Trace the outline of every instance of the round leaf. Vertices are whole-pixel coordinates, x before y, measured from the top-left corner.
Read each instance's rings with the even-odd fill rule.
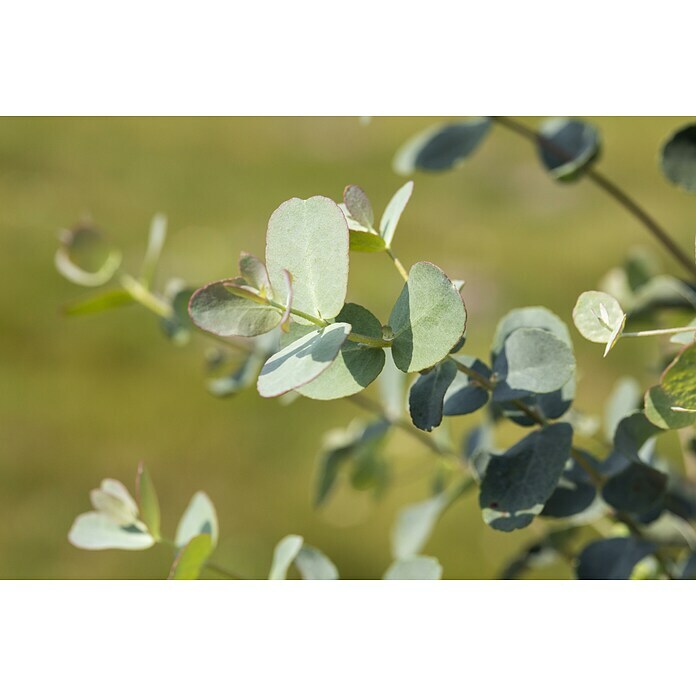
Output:
[[[696,123],[691,123],[672,134],[662,149],[660,162],[663,173],[670,182],[690,193],[696,193]]]
[[[425,431],[430,431],[442,423],[444,398],[447,390],[457,374],[457,368],[454,362],[450,360],[445,360],[437,365],[428,372],[419,376],[411,387],[409,394],[409,410],[413,424],[418,428]]]
[[[647,541],[630,537],[615,537],[592,542],[582,550],[578,558],[577,577],[582,580],[624,580],[629,578],[636,564],[645,557],[655,551],[655,545]]]
[[[345,188],[343,195],[344,203],[348,212],[353,219],[361,225],[369,229],[373,228],[374,218],[374,213],[369,199],[361,187],[354,185],[350,185]]]
[[[260,395],[264,397],[275,397],[305,385],[329,368],[338,355],[351,330],[350,324],[336,323],[312,331],[301,337],[269,358],[264,365],[257,380],[257,387]]]
[[[436,266],[427,262],[419,262],[411,268],[408,281],[401,293],[390,315],[389,324],[393,332],[392,354],[396,366],[404,372],[418,372],[431,367],[446,357],[451,349],[460,339],[466,328],[466,311],[461,296],[447,276]]]
[[[677,404],[658,384],[647,391],[645,398],[645,414],[649,421],[661,429],[680,429],[693,425],[696,421],[696,413],[692,412],[683,412],[672,410]]]
[[[573,319],[576,327],[583,337],[592,342],[608,344],[616,339],[615,333],[622,330],[626,317],[618,301],[610,295],[597,291],[588,291],[580,294],[573,311]]]
[[[600,147],[600,141],[599,134],[595,127],[584,121],[573,119],[554,118],[546,121],[541,126],[539,135],[538,152],[542,162],[553,178],[562,181],[571,181],[577,178],[581,172],[595,160],[599,153]]]
[[[633,514],[641,514],[651,511],[662,499],[667,487],[667,475],[645,464],[638,462],[633,462],[625,469],[608,480],[602,490],[602,496],[607,503],[618,510]]]
[[[512,332],[520,328],[532,328],[545,329],[572,348],[572,341],[566,324],[555,314],[546,308],[537,306],[513,309],[500,320],[496,328],[491,350],[494,359],[503,348],[505,342]]]
[[[692,343],[683,349],[665,371],[661,380],[661,386],[665,393],[673,402],[675,406],[690,410],[696,410],[696,343]]]
[[[349,236],[345,216],[335,203],[326,197],[316,196],[306,200],[294,198],[282,204],[271,216],[268,227],[266,243],[266,261],[271,283],[274,288],[284,287],[283,273],[287,270],[293,279],[294,295],[294,308],[308,314],[326,320],[335,318],[343,307],[347,289]],[[312,323],[296,316],[297,323]]]

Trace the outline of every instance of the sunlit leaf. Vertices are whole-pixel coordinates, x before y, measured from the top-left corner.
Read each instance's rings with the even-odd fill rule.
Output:
[[[384,575],[384,580],[440,580],[442,576],[442,567],[436,558],[424,556],[413,557],[394,561]]]
[[[492,344],[491,351],[493,359],[502,351],[505,341],[516,330],[522,328],[529,328],[544,329],[549,332],[572,348],[572,341],[566,324],[555,314],[545,307],[534,306],[514,309],[504,316],[498,323]]]
[[[673,409],[679,405],[657,384],[647,391],[645,395],[645,415],[649,421],[658,427],[664,429],[680,429],[693,425],[696,421],[696,412],[684,412]]]
[[[184,546],[195,536],[202,534],[211,535],[213,549],[217,544],[218,536],[218,524],[217,515],[213,503],[203,491],[195,493],[181,518],[176,531],[175,542],[178,548]]]
[[[626,315],[617,300],[613,297],[605,293],[597,291],[587,291],[580,295],[573,311],[573,317],[575,325],[584,338],[593,342],[606,344],[605,356],[620,337],[626,320]]]
[[[351,251],[366,252],[370,253],[381,252],[387,248],[384,240],[379,234],[372,232],[355,231],[351,229],[350,234],[350,242],[349,247]]]
[[[291,565],[295,560],[303,545],[303,537],[296,535],[287,535],[275,546],[271,568],[268,580],[285,580],[287,577],[287,573]]]
[[[282,275],[285,270],[292,275],[294,292],[294,308],[308,314],[326,320],[335,318],[343,307],[347,289],[349,236],[345,216],[334,202],[322,196],[316,196],[306,200],[294,198],[282,204],[271,216],[267,230],[266,262],[272,286],[277,289],[284,286]],[[299,317],[294,318],[299,323],[312,323]]]
[[[155,540],[142,525],[135,525],[121,526],[113,519],[104,513],[92,511],[80,515],[75,519],[68,536],[70,543],[79,548],[89,550],[115,549],[132,550],[140,550],[149,548],[155,544]]]
[[[661,386],[666,395],[673,401],[674,405],[683,409],[696,410],[696,343],[687,346],[682,350],[664,372],[661,379]]]
[[[374,222],[374,213],[369,199],[361,187],[355,185],[349,185],[344,189],[343,196],[344,203],[351,217],[361,225],[368,229],[372,229]]]
[[[414,186],[413,182],[409,181],[400,188],[394,195],[386,207],[380,222],[380,234],[386,246],[390,247],[400,218],[411,196]]]
[[[211,535],[206,533],[197,535],[190,539],[178,552],[169,574],[169,579],[174,580],[195,580],[199,578],[206,562],[212,552],[214,547]]]
[[[441,514],[447,506],[449,498],[448,493],[443,493],[426,500],[407,506],[400,511],[392,531],[391,544],[392,554],[395,559],[403,559],[415,556],[420,553],[427,542]]]
[[[691,123],[674,132],[665,143],[662,148],[660,164],[665,177],[673,184],[690,193],[696,192],[696,123]]]
[[[248,253],[242,252],[239,259],[239,270],[241,275],[249,286],[264,292],[268,296],[272,295],[272,290],[270,281],[266,267],[258,257]]]
[[[652,542],[630,537],[615,537],[599,540],[591,543],[583,549],[578,558],[576,572],[578,578],[582,580],[625,580],[629,578],[636,564],[657,549]]]
[[[304,580],[337,580],[339,576],[337,568],[331,560],[321,551],[304,543],[299,552],[296,556],[294,560],[297,569]]]
[[[65,306],[63,312],[68,316],[75,316],[96,313],[123,306],[133,304],[135,301],[131,294],[123,288],[115,288],[101,292],[100,294],[77,301]]]
[[[454,123],[437,124],[416,135],[406,142],[395,155],[393,167],[396,172],[404,176],[410,175],[417,169],[427,171],[446,171],[460,164],[472,154],[482,143],[490,128],[491,122],[489,118],[478,118]]]
[[[538,145],[538,153],[544,165],[552,177],[560,181],[571,181],[576,179],[586,167],[593,163],[599,154],[600,148],[600,141],[599,134],[596,128],[587,122],[576,119],[555,118],[544,121],[539,130]]]
[[[461,296],[447,276],[435,265],[420,261],[411,268],[408,281],[401,293],[390,315],[389,324],[393,332],[392,356],[397,367],[404,372],[418,372],[433,366],[447,356],[452,347],[459,341],[466,327],[466,312]]]

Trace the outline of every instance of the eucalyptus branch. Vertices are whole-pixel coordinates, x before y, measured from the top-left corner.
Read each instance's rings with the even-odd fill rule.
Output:
[[[128,274],[120,274],[119,279],[122,286],[131,296],[136,301],[162,318],[169,319],[173,317],[173,311],[170,305],[151,292],[145,285]]]
[[[408,281],[408,273],[398,258],[394,253],[391,247],[386,247],[385,251],[388,254],[397,270],[406,283]]]

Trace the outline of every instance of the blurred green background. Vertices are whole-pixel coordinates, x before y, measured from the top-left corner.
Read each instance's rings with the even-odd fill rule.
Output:
[[[159,578],[167,575],[171,555],[167,550],[83,552],[69,546],[66,536],[74,516],[89,509],[88,492],[104,477],[120,478],[132,488],[138,460],[147,462],[159,490],[165,528],[172,532],[193,491],[204,489],[217,504],[222,539],[214,560],[252,578],[267,575],[274,544],[291,531],[328,553],[345,578],[378,578],[389,564],[389,530],[399,506],[427,497],[433,455],[403,434],[391,439],[395,484],[378,502],[366,494],[342,492],[324,511],[314,511],[310,500],[322,433],[361,415],[351,403],[297,401],[289,406],[262,399],[253,391],[223,401],[203,389],[203,336],[178,349],[165,340],[154,317],[137,306],[71,320],[61,316],[61,306],[90,292],[69,284],[53,268],[57,231],[88,213],[125,252],[125,268],[138,271],[152,214],[161,210],[169,217],[169,235],[158,278],[180,277],[196,285],[233,274],[240,249],[263,255],[266,222],[284,199],[322,194],[339,200],[345,184],[358,183],[369,193],[378,214],[403,181],[390,170],[393,153],[409,137],[438,118],[377,118],[365,126],[356,118],[0,118],[0,355],[0,578]],[[589,182],[557,185],[545,175],[528,143],[496,126],[482,148],[461,170],[445,175],[415,175],[415,192],[400,224],[394,246],[405,265],[428,259],[468,283],[464,293],[469,312],[468,352],[486,356],[496,321],[511,308],[544,303],[568,322],[578,292],[593,288],[609,266],[620,264],[631,246],[658,249],[640,225]],[[682,118],[595,118],[605,141],[600,169],[625,187],[689,250],[693,245],[695,201],[667,184],[657,169],[659,144]],[[494,577],[507,558],[544,528],[541,522],[515,535],[493,532],[484,525],[472,494],[446,514],[425,551],[440,558],[447,579]],[[580,375],[578,406],[596,413],[617,376],[633,372],[646,387],[654,377],[647,368],[657,350],[651,343],[627,342],[602,361],[600,347],[584,342],[573,329]],[[367,305],[384,321],[402,284],[386,256],[357,254],[352,256],[349,300]],[[456,440],[478,420],[476,416],[456,419],[452,427]],[[569,568],[558,564],[532,577],[570,577]],[[677,270],[659,249],[666,269]]]

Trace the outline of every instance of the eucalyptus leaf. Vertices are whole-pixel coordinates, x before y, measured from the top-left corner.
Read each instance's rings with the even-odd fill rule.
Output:
[[[667,368],[661,377],[661,386],[664,392],[673,402],[675,406],[689,410],[696,410],[696,343],[692,343],[684,348]]]
[[[606,293],[595,291],[587,291],[580,295],[573,311],[573,317],[576,328],[587,340],[598,343],[603,343],[607,345],[607,352],[614,344],[623,329],[626,319],[626,315],[616,299]]]
[[[443,405],[445,394],[458,372],[455,363],[450,360],[445,360],[434,367],[429,371],[420,375],[410,388],[409,395],[409,410],[413,424],[418,428],[425,431],[430,431],[434,428],[439,426],[442,421],[443,413]]]
[[[343,196],[344,203],[351,217],[361,225],[368,229],[372,229],[374,221],[374,213],[369,199],[361,187],[355,185],[349,185],[344,189]]]
[[[185,546],[179,549],[173,565],[170,572],[169,579],[174,580],[198,580],[206,562],[213,550],[213,542],[210,534],[199,534],[190,539]]]
[[[408,176],[417,169],[425,171],[446,171],[460,164],[477,150],[488,133],[492,122],[489,118],[478,118],[454,123],[437,124],[414,136],[401,147],[394,158],[393,167],[398,174]]]
[[[589,123],[576,119],[555,118],[544,121],[540,128],[538,139],[538,151],[540,159],[549,173],[554,179],[565,182],[574,180],[589,166],[596,160],[600,151],[600,138],[597,129]]]
[[[384,240],[379,234],[368,231],[364,231],[350,230],[349,247],[351,251],[366,252],[370,253],[381,252],[387,248]]]
[[[528,526],[541,511],[556,488],[569,458],[572,438],[572,427],[564,423],[556,423],[528,435],[504,453],[490,457],[480,491],[479,500],[485,522],[499,531],[510,531]]]
[[[270,357],[263,366],[257,381],[257,387],[260,395],[264,397],[275,397],[307,384],[329,368],[336,359],[351,330],[351,324],[336,323],[311,331]]]
[[[166,239],[167,225],[167,217],[161,213],[154,216],[150,227],[146,252],[140,276],[140,280],[146,288],[150,287],[154,279],[157,266]]]
[[[239,268],[241,276],[249,286],[261,291],[265,291],[266,295],[273,295],[269,276],[266,268],[262,261],[257,257],[245,252],[241,252],[239,260]]]
[[[250,337],[269,332],[281,323],[282,311],[265,303],[261,297],[257,300],[249,297],[232,294],[235,284],[232,279],[214,282],[199,289],[192,295],[189,305],[189,313],[193,323],[201,329],[219,336],[239,336]]]
[[[322,400],[342,398],[360,392],[378,377],[385,364],[385,351],[381,348],[370,347],[353,341],[346,341],[342,344],[339,354],[330,367],[317,377],[296,390],[305,397]],[[382,339],[381,324],[372,313],[360,305],[347,303],[336,318],[337,322],[341,322],[351,325],[352,332],[371,338]]]
[[[316,196],[305,200],[294,198],[282,204],[272,215],[269,222],[266,241],[266,262],[271,283],[274,288],[284,286],[283,274],[285,270],[292,275],[294,292],[294,308],[312,316],[327,320],[335,318],[342,309],[347,291],[349,236],[347,223],[344,215],[335,203],[326,197]],[[298,323],[312,323],[300,317],[294,317]]]
[[[633,514],[642,514],[650,511],[663,499],[667,486],[667,475],[645,464],[638,462],[631,462],[629,466],[608,480],[602,490],[602,496],[607,503],[618,510]]]
[[[691,426],[696,422],[696,412],[681,412],[677,410],[673,410],[678,404],[658,384],[647,391],[645,395],[645,415],[648,420],[659,428],[668,430],[673,429],[679,429]]]
[[[492,344],[491,351],[493,359],[501,352],[508,337],[517,329],[524,328],[544,329],[566,344],[568,347],[572,348],[572,340],[566,324],[555,314],[546,308],[538,306],[532,306],[514,309],[504,316],[498,323]]]
[[[218,534],[218,524],[217,515],[213,503],[204,492],[200,491],[195,493],[180,520],[176,531],[175,542],[177,547],[184,547],[193,537],[203,534],[210,535],[213,549],[217,546]]]
[[[489,400],[489,391],[479,385],[465,374],[458,370],[456,375],[445,394],[443,412],[445,416],[453,416],[470,414],[483,407]],[[491,377],[492,372],[489,367],[477,359],[470,356],[457,356],[450,358],[456,363],[462,363],[487,379]]]
[[[87,287],[97,287],[105,284],[111,280],[121,265],[122,255],[120,251],[108,245],[101,232],[90,225],[80,225],[72,229],[60,231],[59,236],[60,245],[56,251],[54,259],[56,268],[61,275],[75,284]]]
[[[386,415],[390,420],[397,420],[401,418],[405,407],[406,399],[406,375],[395,366],[391,351],[386,351],[385,364],[383,369],[377,381],[380,395],[380,399]]]
[[[64,307],[63,311],[66,316],[76,316],[96,313],[132,304],[136,301],[127,290],[120,288],[113,288],[102,292],[98,294],[72,303]]]
[[[337,580],[339,576],[337,568],[329,558],[319,550],[304,543],[294,561],[297,568],[304,580]]]
[[[276,546],[274,550],[272,564],[268,580],[285,580],[287,577],[287,573],[291,565],[295,560],[303,546],[303,537],[296,535],[288,535],[282,539]]]
[[[599,540],[591,543],[583,549],[578,558],[576,573],[578,578],[582,580],[624,580],[629,579],[637,563],[656,550],[656,546],[651,542],[631,537],[616,537]]]
[[[392,531],[391,544],[392,554],[395,559],[404,559],[419,555],[431,535],[434,528],[442,513],[448,505],[449,495],[444,492],[429,499],[407,506],[400,511]]]
[[[660,433],[660,429],[648,420],[644,412],[639,411],[628,415],[621,420],[616,429],[614,437],[614,446],[615,450],[631,461],[640,459],[640,453],[641,449],[651,438]]]
[[[390,315],[389,324],[393,332],[392,354],[396,367],[405,372],[419,372],[440,362],[460,339],[466,329],[466,311],[461,296],[447,276],[435,265],[425,262],[419,262],[410,269],[409,278]]]
[[[380,223],[380,234],[384,242],[386,247],[390,247],[400,218],[411,196],[414,186],[413,182],[409,181],[400,188],[394,195],[389,202],[382,216]]]
[[[69,532],[68,537],[70,543],[79,548],[87,550],[119,549],[126,550],[143,550],[151,547],[156,543],[153,537],[144,527],[132,524],[125,526],[120,524],[109,516],[100,512],[92,511],[80,515],[76,518]]]
[[[571,458],[567,463],[556,488],[549,499],[547,500],[541,513],[542,516],[556,518],[567,518],[581,513],[589,508],[596,499],[596,487],[588,481],[588,476],[575,459]],[[597,463],[589,453],[582,452],[584,459],[596,467]]]
[[[395,560],[385,573],[384,580],[440,580],[442,576],[442,568],[437,559],[425,556],[418,556],[405,559]]]
[[[149,531],[155,538],[159,538],[160,534],[160,507],[156,491],[151,477],[147,469],[141,462],[138,467],[136,482],[136,492],[141,518],[147,527]]]
[[[663,173],[669,181],[685,191],[691,193],[696,193],[696,123],[690,123],[674,132],[665,143],[662,148],[660,162]]]

